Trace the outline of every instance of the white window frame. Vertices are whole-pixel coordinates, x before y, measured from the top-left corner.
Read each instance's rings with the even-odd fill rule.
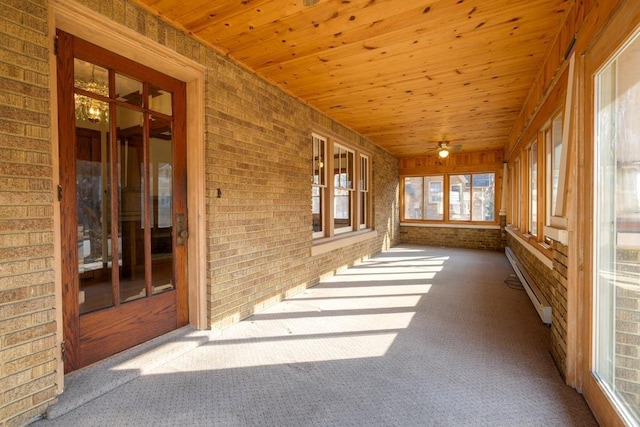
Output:
[[[373,231],[372,204],[372,171],[371,167],[372,157],[370,153],[353,146],[334,137],[330,132],[326,134],[322,131],[313,131],[311,140],[312,144],[311,165],[311,203],[312,217],[315,206],[314,201],[314,193],[319,192],[321,200],[320,204],[321,214],[320,230],[312,223],[312,236],[315,246],[325,240],[329,242],[333,237],[346,235],[364,230]],[[349,214],[350,224],[343,227],[336,227],[335,221],[336,215],[336,190],[343,190],[348,192],[349,198]],[[348,152],[347,162],[352,161],[344,166],[344,172],[347,176],[348,182],[336,182],[335,169],[341,165],[336,165],[335,152]],[[321,178],[315,173],[316,169],[320,169],[316,163],[316,155],[320,150],[316,147],[319,145],[324,147],[324,158]]]
[[[312,216],[315,215],[313,211],[314,205],[314,197],[313,192],[317,190],[319,199],[318,206],[320,212],[318,222],[320,230],[312,232],[314,238],[319,238],[324,237],[326,225],[325,219],[327,212],[327,181],[326,177],[327,155],[327,139],[315,133],[312,133],[312,209]],[[319,173],[316,175],[316,169]],[[316,143],[318,148],[316,151]],[[313,222],[312,229],[313,230]]]
[[[332,182],[333,182],[333,206],[332,217],[334,234],[340,234],[354,231],[354,224],[356,219],[354,216],[355,208],[354,204],[355,200],[355,187],[354,178],[356,177],[355,164],[356,155],[355,151],[337,142],[333,142],[333,160],[332,169],[334,174]],[[349,224],[344,226],[336,226],[335,222],[337,217],[336,213],[337,205],[336,200],[338,196],[337,191],[347,192],[349,200],[349,205],[347,210],[348,214]],[[336,165],[335,166],[336,155],[336,151],[345,152],[347,161],[345,177],[346,179],[343,185],[342,175],[343,175],[341,165],[338,175],[339,177],[336,183],[335,175]],[[351,157],[351,163],[349,160]]]
[[[359,196],[358,203],[358,227],[360,230],[369,228],[370,221],[369,216],[369,202],[370,196],[369,192],[370,182],[370,157],[364,154],[360,154],[360,168],[359,173],[360,179],[358,189]]]
[[[540,169],[538,153],[539,148],[537,139],[534,138],[527,149],[529,183],[528,184],[528,217],[527,221],[528,227],[527,232],[531,235],[537,237],[540,232],[538,222],[538,217],[540,198],[539,199],[540,179]],[[534,174],[534,167],[535,169],[535,177]],[[535,192],[535,200],[534,197],[534,190]]]

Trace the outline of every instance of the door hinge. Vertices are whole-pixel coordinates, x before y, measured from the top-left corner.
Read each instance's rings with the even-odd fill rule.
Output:
[[[67,348],[66,345],[66,341],[62,341],[60,345],[61,347],[61,356],[62,362],[66,362],[66,352]]]
[[[59,202],[61,202],[63,197],[63,190],[61,185],[58,185],[57,188],[57,197]]]
[[[59,39],[57,35],[54,38],[54,55],[57,56],[58,54],[58,41]]]

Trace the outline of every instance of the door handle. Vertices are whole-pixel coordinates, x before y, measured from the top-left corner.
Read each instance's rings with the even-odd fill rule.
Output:
[[[180,213],[176,215],[177,224],[176,225],[177,231],[176,242],[176,246],[184,246],[188,237],[188,230],[187,230],[185,214],[184,213]]]

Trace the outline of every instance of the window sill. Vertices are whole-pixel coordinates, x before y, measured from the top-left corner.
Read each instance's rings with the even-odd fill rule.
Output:
[[[492,223],[490,224],[468,223],[444,223],[422,222],[401,222],[400,225],[403,226],[415,227],[448,228],[457,228],[480,229],[500,229],[500,225]]]
[[[377,236],[377,231],[368,229],[354,232],[347,233],[331,237],[317,239],[313,241],[311,252],[311,256],[314,256],[322,254],[341,248],[361,242],[378,237]]]
[[[535,237],[528,234],[523,234],[510,226],[505,227],[506,233],[508,233],[522,244],[527,250],[538,258],[543,264],[549,268],[553,268],[553,251],[549,245],[545,243],[537,241]]]

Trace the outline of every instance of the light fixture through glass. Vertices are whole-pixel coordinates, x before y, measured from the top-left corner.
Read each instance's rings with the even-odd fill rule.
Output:
[[[108,119],[108,113],[109,107],[108,103],[88,96],[74,93],[75,107],[75,116],[77,120],[86,120],[92,123],[99,123]],[[75,87],[86,91],[98,94],[103,96],[108,97],[108,86],[95,80],[95,65],[92,71],[92,76],[90,81],[86,81],[81,79],[75,79]]]

